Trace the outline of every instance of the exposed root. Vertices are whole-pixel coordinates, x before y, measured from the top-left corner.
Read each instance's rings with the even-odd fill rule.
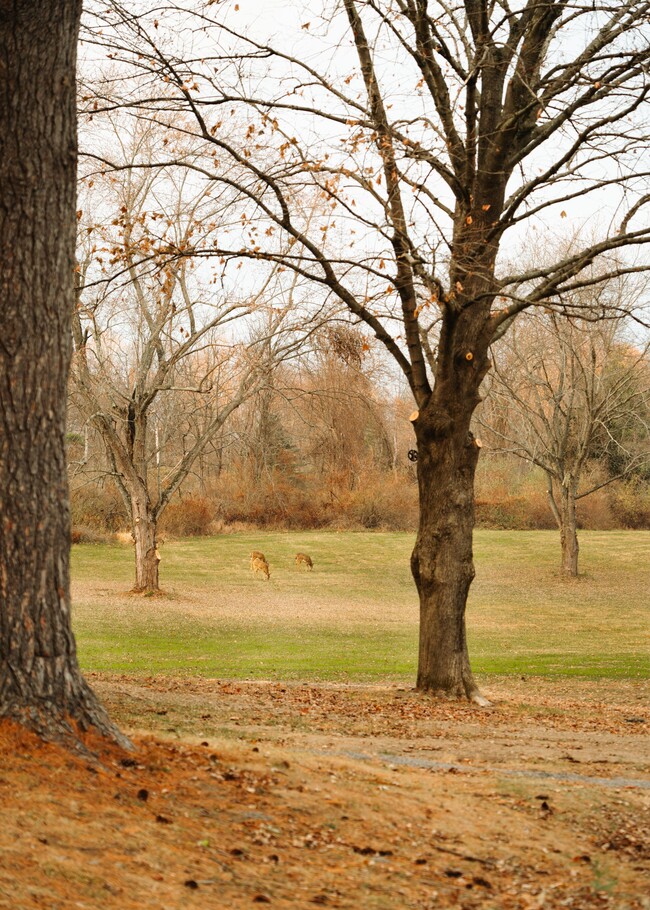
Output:
[[[486,707],[491,707],[493,703],[487,698],[481,694],[471,672],[467,672],[464,681],[464,694],[469,702],[483,708]]]
[[[467,701],[480,707],[492,707],[493,703],[486,697],[481,694],[472,677],[470,682],[457,683],[452,687],[448,689],[439,687],[436,688],[422,685],[419,681],[415,691],[420,692],[434,698],[443,700]]]
[[[110,719],[106,711],[97,699],[91,689],[86,684],[77,704],[63,707],[49,699],[30,699],[11,697],[0,708],[0,719],[15,723],[45,741],[60,745],[72,752],[92,761],[97,761],[96,749],[111,744],[125,751],[132,751],[134,747],[130,740]]]
[[[469,657],[466,650],[463,671],[463,680],[464,692],[469,702],[483,708],[492,706],[492,702],[480,693],[474,677],[470,668]]]
[[[466,693],[458,690],[450,691],[439,689],[417,689],[414,691],[419,691],[434,699],[450,701],[467,701],[480,707],[492,707],[493,703],[476,689],[470,693]]]
[[[480,707],[489,707],[493,706],[493,702],[484,696],[477,690],[468,696],[470,702],[479,706]]]

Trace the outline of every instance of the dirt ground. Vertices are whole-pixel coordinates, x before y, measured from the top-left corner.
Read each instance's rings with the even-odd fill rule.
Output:
[[[72,755],[5,724],[0,728],[2,824],[0,828],[0,908],[179,910],[183,908],[246,908],[263,903],[279,908],[333,907],[396,910],[446,908],[610,908],[650,910],[650,713],[647,684],[623,682],[557,682],[528,679],[486,680],[483,689],[496,703],[489,710],[435,700],[398,687],[226,682],[213,680],[90,677],[116,720],[132,734],[136,747],[132,755],[102,748],[97,762]]]

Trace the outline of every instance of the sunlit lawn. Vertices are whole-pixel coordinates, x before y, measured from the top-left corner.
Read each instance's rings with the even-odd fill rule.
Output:
[[[165,543],[162,582],[169,597],[150,599],[126,596],[133,578],[132,549],[123,546],[83,545],[73,547],[73,579],[79,580],[81,593],[74,601],[74,621],[82,664],[86,669],[134,673],[198,674],[212,677],[353,680],[414,679],[417,653],[417,600],[408,565],[413,536],[401,533],[306,532],[238,534]],[[558,535],[552,532],[481,531],[476,534],[475,555],[477,577],[471,592],[468,613],[470,655],[478,673],[635,678],[650,677],[650,532],[585,532],[581,533],[581,577],[567,580],[558,573]],[[261,548],[271,560],[272,576],[268,583],[247,570],[249,551]],[[296,572],[291,557],[300,548],[314,556],[314,573]],[[220,600],[219,616],[211,616],[210,605],[217,592]],[[283,609],[295,618],[283,621]]]

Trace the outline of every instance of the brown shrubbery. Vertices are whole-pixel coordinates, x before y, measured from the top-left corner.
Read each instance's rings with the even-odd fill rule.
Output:
[[[542,482],[539,477],[532,479],[529,473],[520,473],[518,463],[507,462],[503,459],[486,458],[480,463],[476,483],[476,510],[477,526],[483,528],[508,529],[547,529],[556,527],[555,521],[547,500]]]
[[[411,477],[404,474],[382,474],[376,471],[361,471],[351,484],[349,476],[329,475],[283,476],[279,471],[257,483],[240,473],[222,475],[211,491],[218,518],[227,524],[237,523],[247,525],[293,529],[321,528],[325,527],[406,530],[415,528],[417,520],[417,488]]]
[[[394,473],[386,475],[375,472],[363,476],[355,489],[349,492],[348,496],[341,501],[341,508],[338,520],[343,525],[368,529],[413,530],[417,527],[418,512],[417,485],[408,475]]]
[[[544,476],[539,471],[526,471],[520,474],[517,470],[517,464],[504,459],[484,459],[477,475],[477,526],[483,528],[526,530],[556,529],[557,525],[549,504]],[[579,499],[577,505],[578,526],[583,529],[604,530],[650,527],[650,492],[647,485],[631,481],[626,484],[619,482],[601,488],[588,496]],[[604,479],[595,467],[585,478],[585,486],[594,486]]]
[[[237,523],[259,527],[306,528],[318,528],[328,524],[331,516],[329,505],[321,490],[318,494],[310,491],[302,481],[288,478],[278,471],[256,482],[245,470],[222,474],[211,490],[218,518],[227,524]]]
[[[71,532],[71,544],[88,543],[105,543],[109,541],[111,536],[108,532],[82,525],[73,525]]]
[[[115,486],[111,484],[100,486],[87,484],[79,488],[72,488],[70,495],[72,528],[106,532],[113,532],[122,529],[126,526],[127,520],[123,502]]]
[[[190,496],[177,499],[169,503],[162,515],[160,522],[160,531],[175,536],[205,536],[211,532],[211,525],[214,518],[215,512],[213,503],[204,497],[194,496]]]
[[[650,528],[650,483],[637,479],[632,479],[618,485],[611,495],[611,509],[620,526],[632,529]]]
[[[416,531],[418,514],[417,487],[414,468],[383,471],[372,465],[362,466],[355,472],[300,472],[286,466],[267,473],[261,480],[255,480],[249,467],[243,463],[221,474],[203,495],[188,493],[174,499],[164,511],[160,521],[160,532],[174,537],[199,536],[244,528],[309,529],[323,528]],[[518,469],[518,464],[505,460],[485,458],[477,475],[477,527],[516,530],[556,529],[556,524],[548,502],[544,477],[539,473]],[[597,530],[650,527],[650,488],[638,479],[606,486],[578,502],[579,528]],[[128,522],[117,490],[108,485],[100,489],[89,485],[72,491],[73,542],[101,542],[116,531],[128,528]]]

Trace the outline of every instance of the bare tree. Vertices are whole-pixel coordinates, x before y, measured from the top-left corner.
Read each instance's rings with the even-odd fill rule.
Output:
[[[11,718],[49,738],[77,741],[78,729],[93,728],[126,746],[129,741],[114,727],[79,671],[70,618],[69,560],[70,531],[64,436],[67,376],[70,356],[70,320],[74,304],[75,197],[76,169],[75,70],[80,2],[45,0],[41,4],[0,3],[0,52],[4,84],[0,99],[0,297],[3,324],[0,345],[0,579],[0,717]]]
[[[560,530],[563,572],[576,577],[578,573],[577,502],[611,482],[623,478],[650,461],[648,447],[648,344],[639,348],[625,339],[623,318],[597,322],[563,318],[552,312],[526,316],[513,328],[501,344],[480,423],[490,429],[497,450],[508,451],[541,468],[547,476],[549,504]],[[584,471],[594,459],[606,460],[617,467],[605,479],[584,486]]]
[[[216,215],[208,187],[196,186],[179,170],[171,174],[141,166],[153,153],[160,136],[149,126],[139,123],[131,136],[125,123],[113,133],[124,161],[109,173],[95,171],[85,178],[84,205],[92,215],[79,211],[81,233],[77,308],[73,320],[74,351],[72,386],[74,405],[99,431],[131,525],[135,548],[135,591],[159,591],[158,520],[203,451],[236,410],[265,383],[271,367],[291,353],[304,335],[305,324],[298,333],[294,308],[273,299],[275,269],[268,270],[259,290],[238,296],[214,288],[210,271],[195,270],[191,252],[198,239],[214,229]]]
[[[274,43],[257,24],[242,28],[235,13],[209,2],[193,15],[180,3],[134,15],[117,0],[97,12],[94,40],[129,79],[131,109],[156,119],[183,112],[183,128],[204,144],[206,164],[199,171],[209,183],[227,190],[245,230],[224,230],[204,254],[223,258],[225,269],[241,258],[280,262],[338,299],[375,334],[407,378],[416,406],[412,421],[419,455],[420,525],[411,563],[421,606],[418,688],[465,696],[483,704],[470,668],[465,629],[466,602],[473,577],[474,476],[480,449],[469,427],[490,362],[489,349],[519,313],[554,296],[562,311],[564,295],[613,275],[646,267],[632,255],[650,240],[644,207],[648,202],[647,119],[650,4],[645,0],[596,0],[591,4],[543,0],[467,0],[454,6],[436,0],[342,0],[320,17],[307,10],[301,27]],[[541,257],[532,269],[507,268],[502,250],[525,234],[530,245],[537,229],[553,229],[568,215],[593,212],[614,198],[610,219],[602,217],[597,236],[566,255]],[[304,203],[316,197],[329,205],[329,216],[307,220]],[[108,110],[117,103],[114,77],[95,104]],[[168,154],[152,164],[189,166]],[[603,264],[596,277],[585,269],[599,257]],[[599,319],[599,308],[584,315]]]

